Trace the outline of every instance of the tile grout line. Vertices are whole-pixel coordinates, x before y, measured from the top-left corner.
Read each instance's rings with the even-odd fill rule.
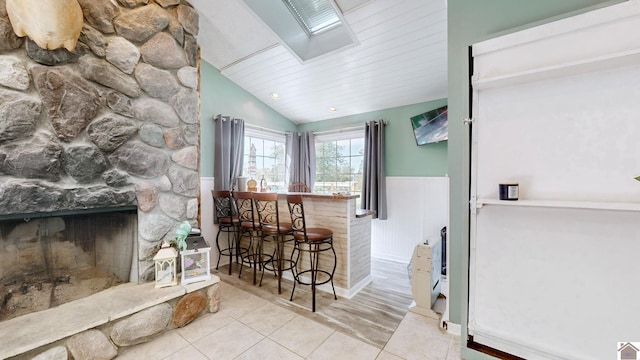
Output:
[[[304,359],[307,359],[315,353],[330,337],[337,332],[339,331],[332,329],[332,332],[317,346],[310,352],[308,356],[304,357]],[[340,334],[345,335],[345,334],[340,333]]]

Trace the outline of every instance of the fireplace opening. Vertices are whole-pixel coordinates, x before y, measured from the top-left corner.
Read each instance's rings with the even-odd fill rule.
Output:
[[[20,218],[13,216],[0,220],[0,322],[30,313],[43,310],[85,297],[119,284],[131,281],[137,281],[137,263],[135,254],[137,239],[137,212],[134,206],[120,208],[85,211],[26,215]]]

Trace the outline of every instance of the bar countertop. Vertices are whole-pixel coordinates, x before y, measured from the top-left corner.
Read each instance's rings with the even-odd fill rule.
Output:
[[[356,209],[356,218],[360,218],[372,215],[373,215],[377,212],[375,210],[361,209]]]
[[[360,195],[356,194],[337,193],[331,194],[305,193],[307,192],[288,192],[284,193],[279,193],[279,195],[284,196],[288,194],[300,194],[307,198],[321,199],[332,200],[345,200],[354,199],[360,197]],[[363,209],[356,209],[355,213],[357,218],[361,218],[366,217],[377,213],[373,210]]]
[[[342,200],[355,199],[361,196],[358,194],[339,193],[329,194],[310,193],[304,192],[285,192],[278,194],[283,196],[289,194],[298,194],[302,195],[307,198],[329,199],[334,200]]]

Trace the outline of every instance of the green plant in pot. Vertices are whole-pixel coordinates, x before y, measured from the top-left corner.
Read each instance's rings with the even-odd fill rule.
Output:
[[[191,227],[188,221],[183,221],[179,226],[175,233],[176,233],[176,237],[175,239],[179,250],[181,251],[186,250],[187,246],[186,243],[186,239],[190,233],[191,231]]]
[[[178,251],[186,250],[186,239],[191,231],[191,227],[188,221],[183,221],[179,226],[175,233],[175,238],[168,241],[168,245],[174,248]],[[161,242],[154,246],[153,251],[154,256],[158,252],[162,245],[163,241],[159,241]]]

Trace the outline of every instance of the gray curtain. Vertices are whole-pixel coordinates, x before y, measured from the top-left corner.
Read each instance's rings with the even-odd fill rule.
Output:
[[[243,165],[244,145],[244,121],[241,119],[234,119],[227,116],[216,115],[215,120],[215,140],[214,173],[214,189],[219,190],[232,190],[235,184],[236,178],[241,175]]]
[[[361,197],[361,208],[376,211],[373,217],[382,220],[387,220],[387,214],[386,186],[385,163],[385,157],[384,153],[385,145],[385,123],[383,120],[367,122],[365,129],[365,148],[363,172],[363,183]]]
[[[286,134],[286,160],[287,184],[298,183],[305,183],[313,192],[313,186],[315,182],[315,172],[316,168],[315,157],[315,145],[314,134],[311,132],[292,132]]]

